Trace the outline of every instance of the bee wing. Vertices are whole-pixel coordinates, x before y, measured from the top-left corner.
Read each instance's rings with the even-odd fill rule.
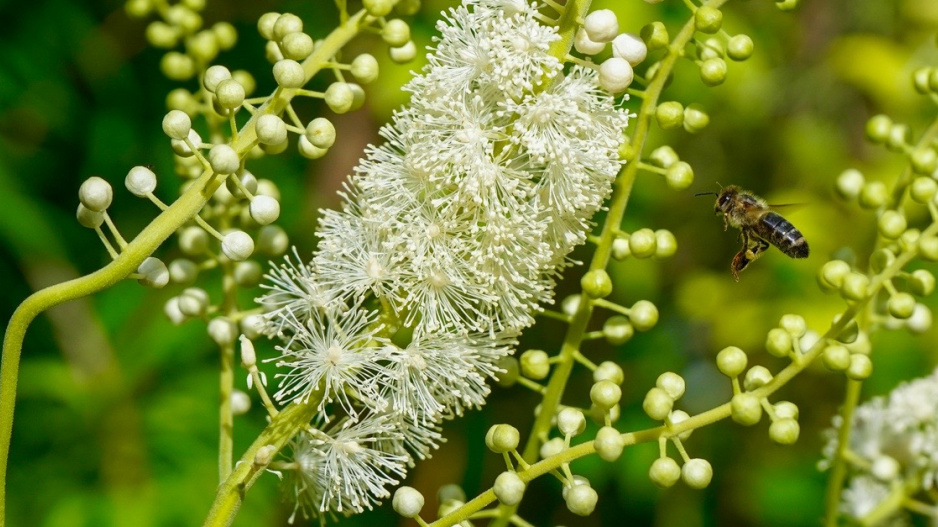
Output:
[[[807,203],[785,203],[781,204],[767,204],[767,207],[772,210],[783,209],[790,212],[791,211],[796,210],[807,205]]]

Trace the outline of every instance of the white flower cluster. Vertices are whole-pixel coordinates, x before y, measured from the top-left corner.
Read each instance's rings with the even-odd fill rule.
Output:
[[[359,512],[389,494],[384,488],[397,482],[414,458],[425,458],[440,440],[436,423],[483,404],[500,359],[511,353],[516,335],[533,321],[541,303],[551,301],[553,281],[574,246],[584,242],[590,218],[601,206],[620,167],[618,152],[629,117],[597,83],[595,71],[576,66],[564,75],[562,63],[547,51],[558,37],[556,29],[539,24],[535,8],[522,0],[464,0],[463,6],[451,10],[437,26],[441,33],[425,70],[407,85],[412,101],[381,132],[387,143],[371,148],[346,185],[342,210],[325,212],[319,229],[320,243],[312,262],[288,261],[268,276],[267,294],[258,300],[267,309],[268,331],[284,340],[276,365],[284,369],[275,398],[282,402],[316,400],[323,420],[342,414],[329,430],[314,438],[306,432],[294,441],[294,457],[303,474],[297,477],[297,501],[305,512]]]
[[[875,509],[892,491],[896,484],[905,481],[915,481],[924,490],[938,490],[938,369],[929,376],[900,385],[886,397],[877,397],[856,408],[851,426],[849,452],[854,459],[863,459],[862,463],[853,463],[849,485],[843,490],[841,512],[860,520]],[[825,460],[821,464],[822,468],[830,465],[837,450],[837,429],[844,425],[838,416],[834,421],[834,428],[828,431],[828,442],[824,449]],[[901,515],[893,515],[891,521],[903,522]]]

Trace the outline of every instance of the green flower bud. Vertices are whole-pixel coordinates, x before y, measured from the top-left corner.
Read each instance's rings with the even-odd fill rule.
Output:
[[[378,77],[379,69],[378,63],[374,56],[364,53],[357,56],[352,62],[350,66],[350,71],[357,80],[365,84],[372,82]]]
[[[640,259],[647,258],[655,255],[657,248],[657,239],[654,232],[651,229],[643,228],[632,233],[629,238],[629,247],[631,254]]]
[[[699,105],[690,105],[684,109],[684,118],[683,122],[685,130],[690,133],[696,133],[700,131],[709,124],[709,116],[703,111]]]
[[[575,315],[579,308],[581,301],[581,295],[569,295],[562,301],[561,308],[563,313],[571,317]]]
[[[259,282],[263,274],[263,270],[258,262],[251,260],[236,263],[234,270],[234,277],[235,281],[239,286],[246,287],[255,287]]]
[[[611,361],[604,361],[593,371],[593,379],[594,383],[604,380],[608,380],[620,386],[624,380],[624,373],[621,367],[617,364]]]
[[[869,278],[865,275],[855,272],[849,272],[844,278],[841,290],[841,294],[845,299],[857,301],[867,298],[870,283]]]
[[[870,257],[870,268],[873,272],[877,273],[881,272],[895,261],[895,255],[888,249],[882,248],[884,249],[879,249],[873,252]]]
[[[872,363],[868,355],[854,353],[851,357],[849,366],[846,372],[847,377],[853,380],[864,380],[872,374]]]
[[[779,326],[795,337],[798,338],[802,337],[807,331],[807,327],[804,318],[799,315],[791,314],[785,314],[780,320]]]
[[[520,375],[520,367],[517,359],[510,357],[502,357],[498,362],[498,368],[503,371],[496,372],[496,381],[499,386],[504,387],[512,386],[517,380]]]
[[[927,270],[923,269],[919,269],[912,272],[909,278],[909,286],[911,291],[918,296],[928,296],[935,290],[936,280],[933,274]]]
[[[919,204],[926,204],[934,198],[938,189],[938,184],[934,179],[924,176],[914,178],[910,190],[910,197]]]
[[[850,265],[841,260],[832,260],[824,264],[821,269],[818,276],[818,280],[821,287],[827,290],[840,289],[846,276],[850,271]]]
[[[670,257],[676,253],[677,247],[676,239],[670,231],[661,229],[655,231],[656,241],[656,252],[655,257],[660,259]]]
[[[620,315],[615,315],[606,320],[603,326],[603,332],[607,342],[613,345],[620,345],[629,341],[634,334],[634,329],[628,318]]]
[[[645,300],[639,300],[630,308],[629,317],[630,321],[635,329],[639,331],[646,331],[654,327],[658,320],[658,311],[654,304]]]
[[[374,17],[383,17],[389,15],[395,4],[390,0],[363,0],[362,3],[368,14]]]
[[[906,319],[912,316],[916,303],[914,298],[910,293],[899,292],[892,295],[887,302],[887,311],[894,317],[900,319]]]
[[[932,236],[923,236],[918,238],[918,249],[921,256],[928,261],[938,261],[938,237]]]
[[[297,15],[290,13],[284,13],[277,18],[273,26],[273,40],[280,41],[288,34],[293,33],[302,32],[303,28],[303,22]]]
[[[640,36],[645,43],[649,51],[653,51],[659,49],[667,47],[670,43],[670,39],[667,30],[662,22],[656,21],[645,26],[641,29]]]
[[[392,501],[393,509],[401,516],[407,518],[413,518],[418,516],[424,505],[425,500],[422,494],[414,488],[407,486],[402,486],[395,491]]]
[[[661,421],[667,418],[672,409],[674,401],[665,390],[657,387],[653,387],[647,392],[643,402],[643,409],[652,419]]]
[[[660,103],[657,107],[655,113],[656,119],[660,127],[665,130],[678,128],[683,124],[684,116],[684,109],[680,102],[669,101]]]
[[[859,197],[859,203],[861,207],[869,209],[879,208],[885,204],[889,197],[888,191],[886,187],[882,182],[875,181],[866,183],[862,188]]]
[[[582,433],[585,428],[586,422],[583,412],[576,408],[568,407],[561,410],[557,416],[557,426],[559,431],[566,436],[574,436]]]
[[[520,362],[521,373],[526,377],[536,380],[540,380],[546,378],[550,370],[549,354],[542,350],[532,349],[526,351],[521,355]]]
[[[877,144],[884,143],[889,137],[893,124],[892,120],[886,115],[879,114],[872,117],[867,121],[866,128],[866,134],[868,139],[872,142]]]
[[[516,449],[520,441],[520,435],[518,430],[513,426],[506,424],[500,424],[490,427],[485,438],[486,446],[495,453],[499,454],[509,452]]]
[[[411,39],[410,27],[406,22],[400,19],[393,19],[386,22],[381,32],[382,39],[391,47],[399,47],[404,45]]]
[[[884,238],[891,239],[898,239],[907,228],[907,222],[903,214],[894,210],[885,210],[880,216],[878,223],[878,228],[880,233]]]
[[[890,129],[885,142],[887,149],[898,152],[902,151],[909,145],[911,138],[911,131],[908,125],[904,124],[894,124]]]
[[[598,500],[598,495],[596,491],[589,486],[585,485],[575,485],[569,490],[564,498],[568,509],[575,514],[581,516],[589,516],[594,510]]]
[[[718,369],[725,375],[731,378],[735,377],[742,373],[746,368],[748,359],[745,353],[740,348],[733,346],[729,346],[720,351],[717,356],[716,361]]]
[[[542,459],[547,459],[562,452],[566,448],[564,438],[556,437],[545,442],[541,447],[539,451],[539,454]]]
[[[690,487],[696,489],[702,489],[708,486],[712,478],[712,468],[709,462],[700,458],[688,460],[682,468],[681,474],[684,482]]]
[[[932,174],[938,166],[938,155],[934,149],[929,147],[925,147],[914,150],[910,156],[911,166],[916,173],[928,176]]]
[[[841,371],[845,370],[849,367],[851,355],[849,351],[844,345],[837,344],[826,346],[822,354],[822,360],[825,366],[832,371]]]
[[[340,114],[348,112],[353,106],[355,96],[348,83],[340,82],[334,82],[325,90],[324,99],[326,103],[333,112]]]
[[[594,384],[591,388],[590,393],[591,402],[602,408],[607,409],[619,403],[622,394],[621,389],[618,385],[608,380],[604,380]]]
[[[725,48],[722,40],[714,37],[710,37],[697,45],[697,54],[699,59],[703,60],[707,60],[711,58],[721,58],[725,56]]]
[[[769,435],[770,439],[779,444],[784,445],[790,445],[795,443],[799,437],[800,429],[799,423],[794,419],[787,418],[785,419],[778,419],[770,424],[769,431]]]
[[[607,272],[603,269],[595,269],[586,273],[581,279],[581,286],[585,294],[592,298],[603,298],[609,295],[612,291],[613,286],[610,278]]]
[[[676,461],[669,457],[662,457],[655,460],[652,464],[649,470],[649,479],[657,486],[663,488],[668,488],[674,485],[680,479],[682,472],[681,468]]]
[[[246,95],[244,87],[235,79],[225,79],[216,86],[215,99],[220,107],[226,110],[233,110],[241,106],[244,100]]]
[[[681,398],[685,391],[685,381],[681,376],[673,372],[667,372],[660,374],[656,381],[656,386],[662,389],[674,400]]]
[[[865,181],[863,174],[855,169],[848,169],[841,173],[837,178],[835,184],[835,191],[840,197],[846,200],[853,200],[857,199],[861,192]]]
[[[906,320],[906,325],[910,332],[917,334],[923,333],[931,328],[932,322],[932,315],[929,308],[922,304],[917,304],[911,317]]]
[[[743,381],[743,386],[745,390],[752,391],[770,383],[773,377],[770,371],[762,366],[758,365],[752,367],[747,371]]]
[[[505,471],[500,474],[496,479],[493,488],[495,494],[500,503],[509,506],[517,505],[523,497],[526,487],[524,482],[515,472]]]
[[[315,44],[310,36],[302,32],[295,32],[284,36],[280,45],[284,58],[296,61],[303,61],[311,55],[315,47]]]
[[[616,461],[620,456],[624,447],[624,441],[621,434],[615,428],[608,426],[603,426],[597,433],[594,443],[594,448],[601,459],[611,462]]]
[[[767,351],[772,355],[778,357],[787,357],[792,350],[792,335],[786,330],[779,328],[773,328],[768,332],[765,346]]]
[[[612,248],[612,255],[615,260],[623,260],[631,255],[629,240],[629,238],[617,238],[613,241]]]
[[[740,34],[730,38],[727,45],[727,54],[733,61],[742,61],[746,60],[753,54],[754,45],[752,40],[748,35]]]
[[[692,167],[687,163],[682,161],[678,161],[671,166],[667,171],[665,176],[667,185],[674,190],[685,190],[694,182],[694,173]]]
[[[702,62],[700,66],[700,76],[702,81],[708,86],[716,86],[722,84],[725,80],[727,72],[726,62],[722,59],[718,58],[713,58]]]
[[[694,20],[696,29],[704,33],[716,33],[721,28],[723,16],[721,11],[705,4],[697,9]]]
[[[931,72],[931,68],[925,67],[921,67],[913,72],[913,86],[918,93],[922,94],[926,94],[930,92],[929,80]]]
[[[466,498],[465,491],[459,485],[453,484],[448,484],[441,486],[437,493],[438,502],[455,501],[465,502]]]
[[[733,420],[739,424],[746,426],[750,426],[758,423],[761,418],[762,412],[762,407],[760,398],[750,393],[737,393],[731,400],[731,416]]]
[[[667,145],[663,145],[653,150],[649,156],[649,161],[655,165],[664,168],[669,168],[680,160],[677,154],[673,149],[673,148]]]

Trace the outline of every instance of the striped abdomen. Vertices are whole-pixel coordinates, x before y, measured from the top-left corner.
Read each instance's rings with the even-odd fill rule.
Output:
[[[758,226],[757,234],[761,237],[775,246],[791,258],[804,258],[808,256],[809,252],[809,247],[803,235],[788,221],[780,215],[771,211],[764,214],[759,221]]]

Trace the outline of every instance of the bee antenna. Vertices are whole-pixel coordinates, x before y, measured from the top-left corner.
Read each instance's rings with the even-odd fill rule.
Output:
[[[705,192],[701,193],[697,193],[694,195],[695,197],[711,195],[718,196],[719,194],[715,192]]]

